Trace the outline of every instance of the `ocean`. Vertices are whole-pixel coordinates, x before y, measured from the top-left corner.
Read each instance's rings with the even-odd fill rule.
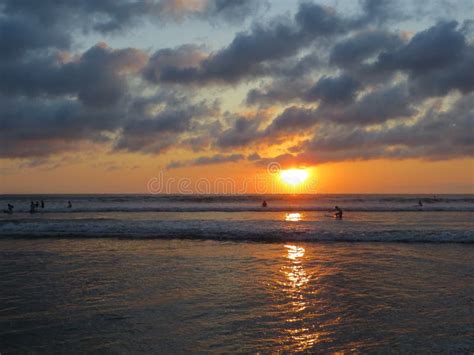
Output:
[[[163,353],[348,352],[413,352],[472,353],[474,349],[474,195],[271,195],[267,196],[167,195],[46,195],[24,196],[2,195],[0,205],[14,204],[14,214],[1,213],[0,226],[0,353],[129,352]],[[31,200],[45,202],[45,207],[29,213]],[[331,217],[336,204],[345,211],[342,220]],[[264,199],[269,205],[265,208],[260,206]]]
[[[438,196],[408,195],[238,195],[61,195],[23,196],[5,195],[0,197],[0,205],[6,208],[8,202],[15,206],[13,214],[3,213],[0,218],[0,235],[15,237],[92,237],[157,238],[184,238],[270,241],[277,240],[338,241],[461,242],[474,242],[473,225],[474,195],[442,195]],[[36,201],[45,200],[45,208],[38,207],[34,214],[29,213],[31,200]],[[332,216],[336,205],[344,210],[343,220],[335,220]],[[263,200],[267,201],[267,208],[260,206]],[[73,207],[67,208],[70,200]],[[421,199],[423,206],[418,206]]]

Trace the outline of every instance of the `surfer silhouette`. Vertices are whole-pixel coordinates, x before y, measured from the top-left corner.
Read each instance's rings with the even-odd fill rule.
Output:
[[[68,201],[68,206],[66,207],[71,208],[72,208],[72,204],[71,201]]]
[[[13,212],[13,210],[14,206],[9,203],[7,205],[7,210],[4,210],[5,213],[12,214]]]
[[[336,212],[335,212],[334,216],[339,219],[342,219],[343,213],[342,209],[337,206],[335,206],[335,208]]]
[[[262,207],[265,207],[263,208],[267,207],[267,202],[264,200],[262,203]]]

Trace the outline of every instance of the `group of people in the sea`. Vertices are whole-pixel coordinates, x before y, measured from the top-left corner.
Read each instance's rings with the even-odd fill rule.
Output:
[[[38,201],[34,201],[32,200],[30,204],[30,213],[34,213],[37,212],[37,208],[45,209],[45,205],[44,200]],[[7,209],[4,210],[4,213],[11,214],[13,214],[14,210],[14,205],[13,205],[9,203],[7,205]],[[68,205],[67,206],[68,208],[72,208],[72,204],[71,201],[68,201]]]
[[[333,217],[334,216],[337,219],[342,219],[343,214],[343,210],[340,207],[336,206],[335,205]],[[426,199],[425,198],[425,202],[430,203],[439,202],[440,200],[435,196],[432,197],[434,198]],[[262,207],[265,208],[269,205],[268,204],[265,199],[262,203]],[[423,203],[422,199],[419,199],[418,204],[419,207],[423,207]]]
[[[35,213],[37,208],[41,207],[41,209],[44,209],[45,207],[44,201],[42,199],[41,202],[37,201],[31,201],[30,206],[30,213]]]

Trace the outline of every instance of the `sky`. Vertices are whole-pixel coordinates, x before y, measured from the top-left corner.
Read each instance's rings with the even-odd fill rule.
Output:
[[[474,0],[435,0],[420,2],[401,0],[320,1],[260,0],[0,0],[0,193],[281,193],[474,193]],[[278,169],[307,168],[311,178],[296,190],[278,181]]]

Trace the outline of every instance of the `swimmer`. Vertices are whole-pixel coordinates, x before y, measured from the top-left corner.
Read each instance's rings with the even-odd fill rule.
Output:
[[[13,210],[14,206],[9,203],[8,202],[7,209],[8,210],[4,210],[4,213],[11,214],[13,213]]]

